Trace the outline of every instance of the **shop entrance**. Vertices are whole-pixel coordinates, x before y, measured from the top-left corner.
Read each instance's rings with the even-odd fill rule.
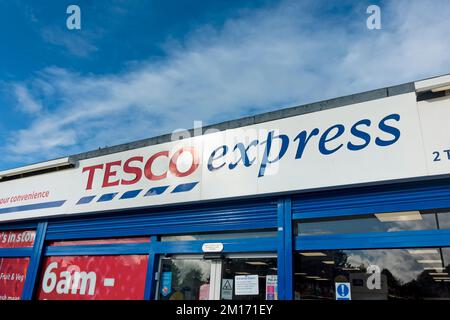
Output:
[[[163,300],[277,300],[277,259],[275,254],[253,254],[188,255],[161,256],[160,261],[157,288],[157,298]]]

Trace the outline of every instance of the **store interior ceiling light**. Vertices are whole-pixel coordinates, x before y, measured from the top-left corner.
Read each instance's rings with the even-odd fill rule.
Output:
[[[248,275],[251,273],[245,272],[235,272],[235,274],[242,275]]]
[[[248,261],[245,263],[249,265],[260,266],[266,266],[267,264],[266,262],[256,261]]]
[[[302,272],[298,273],[293,273],[296,275],[307,275],[307,273],[303,273]]]
[[[318,278],[314,280],[318,281],[327,281],[330,279],[324,278]]]
[[[436,278],[432,278],[435,280],[450,280],[450,277],[434,277]]]
[[[444,270],[446,269],[443,267],[425,267],[424,270],[433,270],[437,271]]]
[[[418,254],[418,255],[423,254],[438,254],[438,250],[436,249],[408,249],[409,254],[415,255]]]
[[[326,260],[324,261],[321,262],[325,264],[334,265],[335,263],[335,262],[331,260]]]
[[[318,279],[321,277],[317,276],[306,276],[306,278],[311,279]]]
[[[425,259],[423,260],[417,260],[418,263],[425,264],[440,263],[441,263],[441,260],[436,260],[428,259],[430,260]]]
[[[308,257],[322,257],[327,255],[321,252],[300,252],[301,255]]]
[[[448,273],[429,273],[429,275],[434,276],[448,276]]]
[[[375,214],[375,217],[381,222],[394,222],[413,221],[422,220],[422,217],[419,211],[406,211],[408,212],[403,212],[383,213]]]

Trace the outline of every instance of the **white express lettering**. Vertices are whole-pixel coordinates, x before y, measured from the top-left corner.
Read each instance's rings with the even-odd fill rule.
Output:
[[[57,276],[57,275],[53,270],[59,267],[57,262],[51,262],[48,266],[44,274],[42,285],[42,290],[46,293],[51,293],[56,289],[57,294],[76,294],[78,293],[82,295],[86,294],[86,290],[88,295],[94,295],[95,291],[97,277],[95,272],[73,271],[75,272],[64,271],[59,274],[59,282]]]

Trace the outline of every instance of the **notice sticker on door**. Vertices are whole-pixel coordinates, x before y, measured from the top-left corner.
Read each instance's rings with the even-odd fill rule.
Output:
[[[165,297],[166,297],[171,294],[172,280],[172,272],[163,272],[162,275],[161,294]]]
[[[223,279],[222,281],[221,294],[221,298],[225,300],[232,300],[233,286],[233,279]]]
[[[266,278],[266,300],[278,300],[277,293],[277,275],[267,275]]]
[[[258,280],[258,275],[243,275],[241,276],[235,276],[235,295],[258,295],[259,293]]]
[[[336,300],[351,300],[351,287],[350,283],[346,282],[336,282],[335,284]]]

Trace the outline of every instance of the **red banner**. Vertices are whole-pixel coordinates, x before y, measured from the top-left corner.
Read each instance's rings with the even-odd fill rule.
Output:
[[[40,282],[40,287],[37,299],[44,300],[140,300],[144,298],[145,282],[147,270],[148,255],[117,255],[115,256],[69,256],[47,257],[44,262]]]
[[[27,270],[29,263],[29,258],[0,258],[0,300],[20,300],[24,286],[26,275]]]
[[[11,230],[13,231],[0,231],[0,248],[11,248],[28,247],[32,247],[34,244],[35,234],[35,230],[15,230],[17,231]]]

